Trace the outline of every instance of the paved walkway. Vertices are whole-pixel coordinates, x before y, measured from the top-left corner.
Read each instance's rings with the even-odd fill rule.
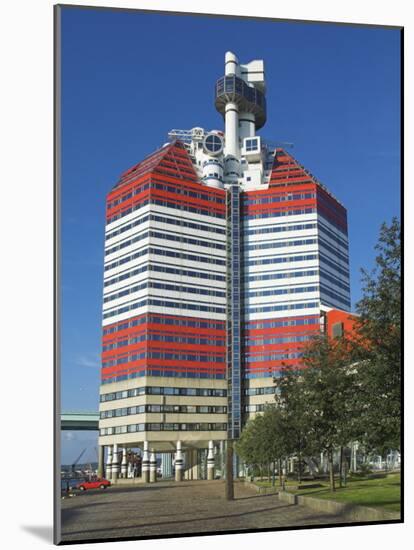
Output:
[[[177,483],[173,482],[159,482],[155,484],[130,487],[110,487],[106,491],[92,490],[62,501],[62,540],[68,541],[109,538],[132,537],[149,537],[157,535],[176,535],[184,533],[205,533],[215,531],[225,531],[311,525],[324,525],[343,521],[340,516],[318,513],[304,506],[292,505],[279,501],[277,495],[260,495],[240,482],[235,483],[235,500],[229,502],[224,499],[224,482],[219,480],[214,482],[198,481]]]

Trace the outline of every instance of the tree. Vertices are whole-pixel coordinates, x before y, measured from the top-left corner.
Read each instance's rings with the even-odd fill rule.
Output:
[[[309,436],[318,450],[326,452],[328,458],[331,490],[335,492],[335,484],[333,458],[335,450],[348,444],[350,440],[357,437],[358,426],[355,420],[358,416],[357,412],[360,402],[358,397],[359,391],[358,373],[353,359],[352,348],[349,341],[344,337],[332,339],[326,335],[321,335],[314,338],[304,349],[302,361],[303,367],[301,378],[303,404],[306,409],[306,424],[309,431]]]
[[[399,221],[394,217],[389,227],[384,223],[381,227],[374,269],[370,272],[362,269],[363,283],[363,297],[357,304],[357,311],[360,315],[357,325],[358,348],[360,364],[359,373],[365,406],[361,417],[361,428],[364,433],[363,442],[368,449],[382,454],[389,449],[400,449],[401,405],[401,233]]]
[[[298,459],[298,481],[301,482],[302,460],[304,456],[312,454],[315,449],[313,440],[311,434],[310,418],[308,412],[308,408],[305,397],[302,372],[296,370],[289,366],[284,366],[281,371],[280,376],[274,380],[276,387],[276,394],[275,399],[278,407],[282,412],[283,422],[285,433],[285,443],[286,455],[297,455]]]
[[[263,466],[279,461],[286,456],[286,431],[282,414],[280,410],[274,405],[267,405],[263,413],[250,420],[244,428],[242,432],[241,436],[236,445],[237,452],[246,463],[253,466],[258,466],[262,470]]]

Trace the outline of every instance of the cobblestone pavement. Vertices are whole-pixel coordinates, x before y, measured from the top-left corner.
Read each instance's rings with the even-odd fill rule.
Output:
[[[75,497],[62,500],[62,541],[69,541],[93,539],[164,535],[176,535],[184,533],[204,533],[208,532],[310,525],[320,525],[343,522],[340,516],[316,512],[304,506],[292,505],[279,501],[277,495],[260,495],[240,482],[235,483],[235,500],[229,502],[224,499],[224,482],[219,480],[214,482],[198,481],[177,483],[173,482],[160,482],[149,485],[111,487],[104,491],[93,490],[82,493]]]

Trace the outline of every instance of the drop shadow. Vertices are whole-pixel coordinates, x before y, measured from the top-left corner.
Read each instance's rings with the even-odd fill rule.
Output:
[[[53,526],[39,526],[21,525],[21,528],[25,531],[29,533],[46,542],[53,544]]]

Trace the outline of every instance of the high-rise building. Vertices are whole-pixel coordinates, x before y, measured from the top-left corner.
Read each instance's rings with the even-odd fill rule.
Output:
[[[156,479],[156,453],[162,453],[163,476],[171,475],[173,462],[177,479],[181,479],[184,469],[186,478],[213,477],[214,465],[219,469],[224,441],[237,438],[248,417],[262,410],[265,403],[273,400],[274,382],[284,363],[300,367],[301,348],[311,336],[325,327],[326,311],[350,309],[347,224],[346,210],[320,182],[283,148],[273,147],[256,133],[266,122],[265,78],[263,60],[241,65],[234,54],[226,52],[225,75],[216,82],[215,107],[224,117],[224,130],[170,130],[167,143],[123,174],[107,197],[104,276],[102,372],[100,394],[100,449],[107,447],[107,476],[128,475],[127,448],[141,448],[143,481]]]

